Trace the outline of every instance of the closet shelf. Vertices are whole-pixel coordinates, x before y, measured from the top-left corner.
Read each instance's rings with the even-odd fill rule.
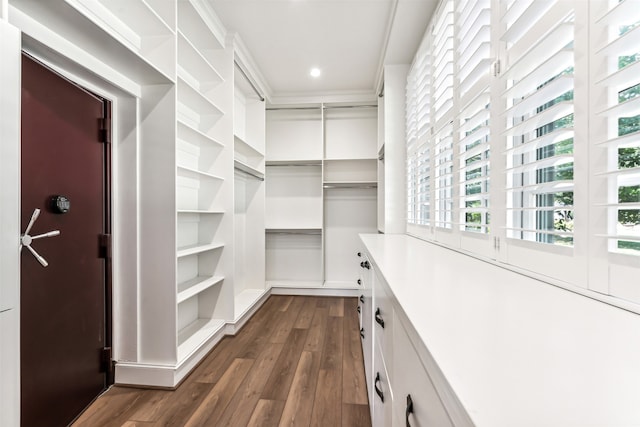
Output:
[[[210,179],[222,181],[224,181],[224,178],[201,171],[194,169],[182,166],[177,166],[178,172],[183,174],[183,175],[195,177],[199,178],[200,177],[204,177]]]
[[[177,120],[178,126],[178,138],[182,139],[188,142],[192,143],[196,141],[201,144],[204,143],[209,144],[223,148],[225,145],[214,138],[210,136],[188,123],[180,119]]]
[[[258,150],[251,144],[242,137],[234,133],[235,151],[245,156],[250,157],[256,157],[260,158],[264,157],[264,154]]]
[[[238,160],[234,160],[234,169],[242,172],[252,177],[261,181],[264,181],[264,173]]]
[[[177,253],[177,258],[185,257],[186,256],[193,255],[222,248],[224,247],[224,244],[216,243],[212,243],[214,244],[193,245],[178,248]]]
[[[316,159],[318,160],[266,160],[266,166],[322,166],[322,160]]]
[[[211,287],[221,283],[225,278],[222,276],[199,276],[189,280],[178,284],[177,289],[178,287],[177,302],[178,304],[202,292]]]
[[[218,210],[208,210],[188,209],[181,209],[177,210],[178,215],[179,214],[194,214],[215,215],[221,215],[225,213],[224,211]]]
[[[180,29],[178,32],[178,62],[181,67],[199,82],[200,89],[208,90],[224,82],[224,79],[216,69],[191,42]]]
[[[204,342],[225,326],[225,321],[221,319],[211,319],[199,318],[179,331],[177,336],[178,344],[177,358],[179,363],[186,359],[189,355],[199,348]]]

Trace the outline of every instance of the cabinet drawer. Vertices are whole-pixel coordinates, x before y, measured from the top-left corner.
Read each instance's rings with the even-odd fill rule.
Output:
[[[375,344],[373,356],[373,368],[371,376],[369,379],[371,386],[370,404],[372,415],[372,427],[386,427],[391,426],[393,398],[393,394],[385,361],[382,350],[379,345]]]
[[[393,375],[391,379],[394,392],[393,413],[393,426],[432,427],[447,427],[453,425],[430,378],[409,338],[402,322],[396,317],[394,321],[393,344],[396,349],[403,349],[394,353]],[[408,410],[408,395],[412,402],[412,411]]]
[[[379,344],[383,352],[384,358],[388,366],[392,366],[393,354],[393,344],[392,340],[394,316],[393,315],[393,307],[392,302],[386,289],[386,284],[375,274],[373,282],[373,303],[371,308],[375,341]]]

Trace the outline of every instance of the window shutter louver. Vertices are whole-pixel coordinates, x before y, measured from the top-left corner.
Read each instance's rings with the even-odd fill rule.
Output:
[[[490,83],[491,45],[491,4],[489,0],[479,1],[467,0],[458,2],[458,67],[460,109],[458,125],[458,154],[459,190],[460,230],[484,233],[488,233],[489,215],[489,201],[490,141],[489,114],[490,96],[489,87]]]
[[[635,255],[640,255],[640,1],[627,0],[613,3],[597,21],[595,25],[605,27],[608,38],[600,49],[596,50],[596,60],[606,65],[606,74],[595,81],[596,85],[607,92],[607,103],[597,114],[607,120],[607,133],[604,140],[598,142],[598,146],[605,148],[609,154],[608,168],[602,174],[608,181],[608,199],[606,207],[608,212],[608,229],[609,251]]]
[[[506,29],[501,39],[506,44],[507,66],[501,76],[506,88],[503,95],[508,107],[504,114],[506,146],[507,237],[536,242],[573,246],[574,211],[573,206],[573,119],[574,15],[571,1],[514,1],[501,18]]]

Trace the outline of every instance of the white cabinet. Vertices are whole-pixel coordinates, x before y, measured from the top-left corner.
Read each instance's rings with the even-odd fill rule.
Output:
[[[377,112],[375,105],[317,105],[312,105],[275,108],[267,111],[266,142],[266,229],[266,258],[267,280],[271,286],[297,288],[357,289],[359,276],[357,253],[362,249],[357,234],[376,231],[377,219],[377,162],[376,158]]]
[[[395,391],[393,406],[393,426],[411,425],[413,427],[445,427],[453,425],[431,380],[427,371],[421,361],[415,348],[407,334],[406,328],[398,317],[394,320],[393,339],[393,348],[399,350],[394,352],[392,386]]]
[[[361,304],[362,325],[365,330],[363,341],[364,360],[373,427],[402,427],[406,426],[419,427],[449,427],[453,424],[423,362],[414,342],[409,337],[414,335],[411,325],[406,323],[402,315],[402,308],[398,306],[391,289],[382,276],[375,268],[368,252],[364,258],[371,269],[364,268],[366,279],[363,283],[365,295]]]

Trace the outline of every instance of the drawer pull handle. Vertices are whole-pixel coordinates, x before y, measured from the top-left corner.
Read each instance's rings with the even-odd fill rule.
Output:
[[[361,313],[361,307],[359,306],[357,306],[357,312],[360,313]]]
[[[360,279],[358,279],[357,282],[358,285],[361,285],[362,284],[362,280]]]
[[[361,252],[357,252],[357,256],[360,257],[362,256]]]
[[[374,383],[374,388],[376,393],[382,402],[384,403],[384,395],[382,390],[378,387],[378,383],[382,382],[381,381],[379,371],[377,374],[376,372],[376,377]]]
[[[370,263],[368,261],[364,261],[364,268],[369,269],[370,269]]]
[[[410,414],[414,412],[412,399],[410,395],[407,395],[407,402],[405,414],[406,418],[406,427],[411,427],[409,419]]]
[[[365,262],[364,261],[360,263],[361,268],[365,268]]]
[[[378,308],[377,307],[375,314],[375,319],[378,324],[383,328],[385,327],[385,323],[381,315],[380,309]]]
[[[366,302],[364,300],[364,295],[361,295],[359,298],[360,302],[362,303]]]
[[[365,337],[364,332],[364,328],[361,328],[360,331],[360,335],[363,340]]]

